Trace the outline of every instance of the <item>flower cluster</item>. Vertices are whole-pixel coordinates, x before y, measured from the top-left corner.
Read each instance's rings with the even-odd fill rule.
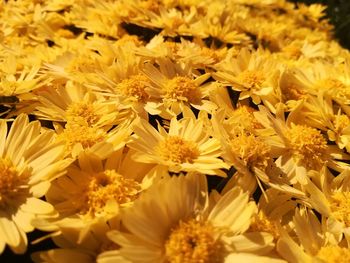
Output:
[[[36,263],[52,262],[102,263],[123,262],[149,263],[292,262],[350,262],[350,68],[350,54],[333,39],[332,27],[324,17],[325,6],[317,4],[308,6],[279,0],[57,0],[44,1],[10,0],[0,4],[0,255],[7,247],[17,254],[23,254],[29,248],[27,233],[37,229],[48,233],[34,242],[52,239],[56,246],[49,250],[33,252],[32,258]]]

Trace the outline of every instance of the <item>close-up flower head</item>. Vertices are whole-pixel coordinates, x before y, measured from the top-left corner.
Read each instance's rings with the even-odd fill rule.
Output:
[[[237,263],[349,263],[350,257],[350,2],[346,0],[177,0],[2,0],[0,4],[0,263]]]

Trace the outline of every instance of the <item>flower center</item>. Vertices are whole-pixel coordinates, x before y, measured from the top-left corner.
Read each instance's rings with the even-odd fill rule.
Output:
[[[245,70],[239,74],[238,78],[242,84],[246,87],[250,89],[261,89],[262,84],[263,84],[266,79],[262,71],[258,70]]]
[[[201,93],[198,86],[194,81],[187,77],[179,76],[177,76],[172,79],[168,80],[164,88],[164,98],[184,101],[188,101],[192,103],[199,103],[201,100]]]
[[[350,225],[350,192],[346,191],[342,192],[336,192],[332,194],[331,203],[330,202],[331,210],[331,215],[337,220],[344,223],[348,228]]]
[[[321,167],[326,159],[327,142],[322,135],[321,132],[314,128],[309,127],[304,125],[298,125],[292,124],[291,128],[287,131],[286,136],[290,143],[290,146],[294,154],[303,165],[307,168],[316,170]]]
[[[317,258],[323,260],[324,262],[331,263],[345,263],[350,262],[350,251],[349,249],[337,246],[325,246],[327,247],[323,247],[318,251],[317,256]]]
[[[165,252],[167,260],[169,263],[175,262],[190,263],[199,262],[203,263],[216,262],[221,262],[220,253],[222,249],[222,245],[214,236],[214,230],[213,226],[206,222],[200,222],[192,219],[186,222],[180,222],[178,226],[171,230],[171,232],[165,245]]]
[[[192,163],[199,155],[199,151],[197,145],[193,142],[185,140],[178,136],[168,136],[165,140],[160,142],[157,148],[163,160],[170,161],[178,164],[185,163]]]
[[[234,137],[231,141],[231,148],[233,152],[241,158],[248,167],[253,166],[264,170],[268,165],[271,159],[270,152],[270,147],[264,142],[260,139],[254,135],[250,134],[250,135],[243,133]]]
[[[27,191],[27,187],[24,186],[26,182],[27,177],[28,173],[19,173],[16,168],[9,159],[5,158],[0,158],[0,207],[8,206],[9,202],[14,199],[18,199],[19,195]]]
[[[146,91],[147,87],[149,87],[150,83],[147,77],[141,74],[136,75],[130,77],[130,78],[122,80],[116,87],[117,91],[119,91],[119,92],[127,97],[132,97],[136,99],[137,100],[144,101],[148,99],[150,97]]]
[[[280,236],[277,222],[272,220],[271,219],[267,217],[265,213],[261,211],[259,211],[259,213],[255,215],[252,222],[250,226],[250,231],[255,232],[265,232],[269,233],[277,240],[279,237]]]
[[[114,170],[107,170],[91,177],[91,179],[87,185],[86,191],[84,192],[85,198],[85,205],[82,211],[84,213],[90,213],[95,214],[103,210],[107,202],[111,200],[115,200],[119,205],[126,205],[129,203],[134,201],[139,195],[141,191],[141,187],[139,183],[132,179],[128,179],[119,174]]]
[[[75,124],[86,125],[90,126],[96,124],[100,118],[100,116],[95,113],[95,109],[93,104],[88,102],[77,102],[70,104],[66,111],[66,115],[67,121],[68,121]]]
[[[246,106],[240,106],[234,111],[232,115],[228,120],[229,123],[233,128],[231,132],[233,134],[237,134],[237,131],[241,132],[245,131],[252,132],[256,130],[256,129],[263,128],[263,127],[255,118],[253,114],[254,110],[254,109],[251,108]]]
[[[66,151],[69,152],[73,149],[74,145],[79,144],[81,144],[84,149],[91,147],[97,143],[104,140],[106,136],[106,135],[105,131],[96,127],[91,127],[83,125],[75,125],[68,123],[67,123],[63,132],[59,136],[59,138],[61,138],[65,141],[66,145]]]

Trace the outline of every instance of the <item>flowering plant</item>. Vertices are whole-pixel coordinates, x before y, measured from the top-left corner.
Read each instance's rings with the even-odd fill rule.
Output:
[[[0,254],[7,250],[20,255],[36,244],[52,240],[52,247],[30,254],[33,262],[202,262],[350,262],[350,166],[350,53],[334,40],[332,27],[324,16],[325,6],[296,4],[280,0],[162,0],[88,0],[10,1],[0,3],[0,111]],[[41,236],[28,242],[28,234],[36,230]]]

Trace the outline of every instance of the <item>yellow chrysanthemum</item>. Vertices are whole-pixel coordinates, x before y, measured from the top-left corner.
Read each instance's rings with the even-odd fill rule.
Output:
[[[41,127],[39,121],[29,122],[27,115],[19,115],[12,124],[11,128],[8,133],[7,123],[4,119],[0,121],[0,226],[0,254],[4,249],[7,244],[14,253],[24,253],[27,247],[27,242],[26,233],[33,231],[34,227],[31,220],[36,217],[45,217],[54,214],[54,207],[40,198],[46,193],[51,180],[63,174],[65,167],[69,164],[63,158],[64,144],[54,142],[54,133],[49,131],[44,131]]]
[[[270,235],[257,232],[249,234],[244,233],[249,227],[252,215],[256,208],[254,203],[248,201],[248,194],[243,192],[238,188],[234,188],[226,194],[211,208],[206,207],[207,194],[205,177],[197,174],[187,174],[189,175],[162,179],[156,187],[152,188],[135,203],[133,208],[124,214],[122,221],[128,232],[121,232],[113,231],[108,234],[112,241],[121,246],[120,250],[103,253],[98,258],[98,262],[109,262],[117,255],[133,262],[161,262],[165,261],[172,262],[226,262],[224,258],[231,257],[233,261],[236,256],[252,260],[260,260],[256,252],[261,249],[267,248],[271,245],[272,239]],[[262,243],[255,242],[256,238],[260,239]],[[134,254],[136,248],[140,254]],[[284,262],[277,259],[276,262]],[[247,246],[251,247],[246,250]]]
[[[134,134],[132,140],[128,145],[136,151],[133,158],[139,162],[146,163],[158,164],[160,168],[164,165],[171,172],[177,173],[181,171],[197,171],[205,174],[218,175],[224,176],[224,173],[219,170],[229,166],[219,159],[221,152],[220,142],[214,138],[210,138],[210,134],[204,130],[204,121],[193,119],[189,117],[178,121],[174,118],[171,120],[168,133],[162,126],[158,126],[158,131],[142,119],[134,127]]]

